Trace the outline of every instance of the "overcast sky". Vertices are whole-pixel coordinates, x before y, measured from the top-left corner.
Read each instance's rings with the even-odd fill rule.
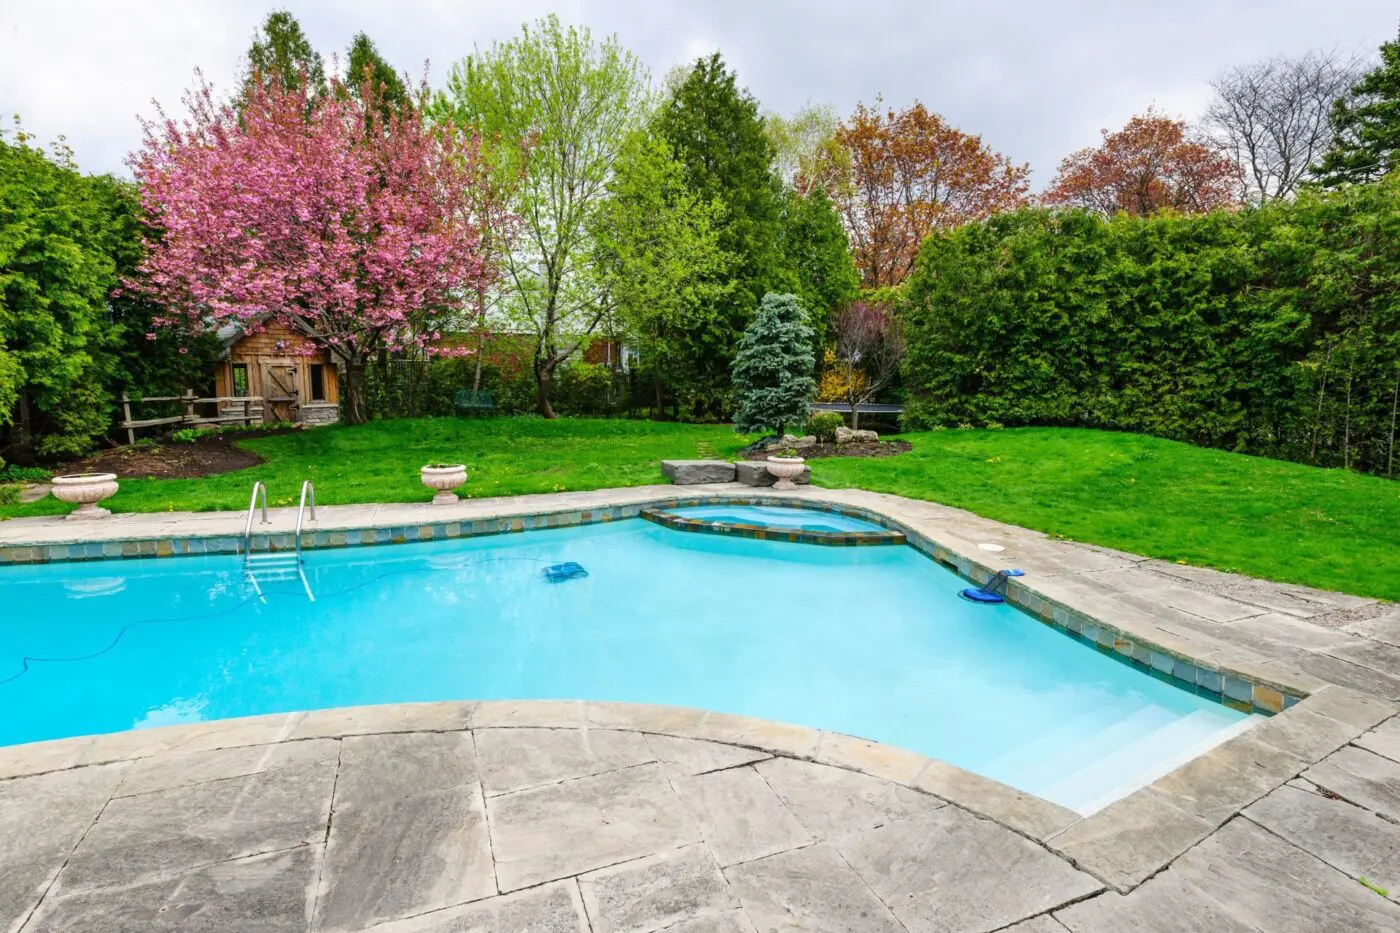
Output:
[[[138,114],[151,115],[153,97],[173,109],[198,67],[219,87],[231,87],[256,27],[271,8],[290,8],[322,54],[343,53],[355,32],[365,30],[394,67],[419,75],[427,60],[431,83],[440,83],[452,63],[474,48],[514,34],[522,22],[552,11],[599,34],[616,33],[660,78],[673,66],[718,49],[766,109],[788,113],[809,100],[831,102],[842,113],[879,95],[897,107],[917,99],[1015,160],[1031,163],[1037,189],[1047,184],[1061,158],[1151,105],[1176,117],[1195,118],[1209,98],[1208,80],[1224,67],[1275,54],[1296,54],[1315,48],[1353,50],[1372,56],[1379,43],[1396,37],[1400,8],[1394,0],[975,0],[558,0],[383,0],[296,0],[274,5],[249,0],[0,0],[0,114],[20,113],[26,128],[46,141],[64,133],[84,171],[125,171],[123,158],[139,141]]]

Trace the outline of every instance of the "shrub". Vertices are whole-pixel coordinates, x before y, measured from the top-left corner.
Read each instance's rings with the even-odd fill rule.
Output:
[[[816,436],[819,441],[829,443],[834,442],[836,437],[837,429],[846,425],[843,416],[835,412],[821,412],[814,415],[809,419],[807,429],[810,434]]]
[[[1081,211],[1026,209],[933,235],[925,243],[907,285],[902,313],[907,333],[905,426],[1062,425],[1133,431],[1219,448],[1399,476],[1400,314],[1393,283],[1400,280],[1400,174],[1383,181],[1327,193],[1311,192],[1255,210],[1187,216],[1165,212],[1146,217],[1120,215],[1108,220]]]
[[[206,437],[253,432],[263,432],[298,428],[295,422],[278,421],[280,422],[257,422],[249,424],[238,423],[194,428],[184,428],[174,431],[170,436],[171,440],[178,443],[193,444]],[[139,449],[155,445],[154,441],[142,440],[133,445]]]
[[[18,499],[19,492],[21,488],[18,484],[0,484],[0,505],[10,505],[16,503]]]
[[[558,372],[556,389],[552,397],[556,408],[562,413],[578,415],[602,415],[611,413],[614,405],[615,389],[613,372],[606,365],[583,362],[579,362],[562,367]]]
[[[39,467],[32,467],[20,466],[12,464],[0,467],[0,483],[39,483],[46,482],[51,479],[53,475],[52,471]]]

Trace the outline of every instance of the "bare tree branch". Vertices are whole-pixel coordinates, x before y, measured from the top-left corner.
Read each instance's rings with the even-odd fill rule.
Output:
[[[1238,165],[1250,203],[1258,204],[1295,195],[1311,166],[1331,144],[1332,132],[1328,117],[1333,102],[1360,78],[1363,65],[1358,58],[1333,52],[1314,51],[1298,57],[1274,57],[1224,71],[1210,83],[1216,96],[1203,117],[1213,139]]]

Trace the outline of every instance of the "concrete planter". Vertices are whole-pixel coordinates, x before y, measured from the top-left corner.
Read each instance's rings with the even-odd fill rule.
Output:
[[[110,511],[95,504],[116,494],[119,488],[116,475],[111,473],[90,473],[56,476],[52,479],[52,493],[58,500],[78,504],[78,508],[67,516],[67,520],[83,520],[99,518],[109,515]]]
[[[432,501],[433,504],[450,504],[459,501],[459,497],[450,491],[466,483],[467,477],[466,466],[460,465],[423,466],[420,471],[420,477],[423,484],[436,492]]]
[[[769,473],[775,477],[774,489],[783,490],[792,490],[798,488],[793,479],[803,474],[805,467],[805,460],[800,457],[774,457],[770,456],[767,460]]]

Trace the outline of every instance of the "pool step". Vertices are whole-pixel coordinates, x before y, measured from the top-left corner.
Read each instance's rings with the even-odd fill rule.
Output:
[[[1014,773],[998,779],[1086,815],[1164,775],[1181,764],[1252,725],[1252,718],[1237,720],[1221,711],[1203,708],[1182,716],[1160,707],[1150,707],[1125,718],[1087,738]]]
[[[1067,775],[1078,772],[1144,735],[1153,733],[1176,720],[1180,714],[1156,705],[1149,705],[1094,731],[1083,734],[1077,743],[1072,741],[1014,773],[1010,782],[1015,786],[1025,787],[1043,795],[1042,790],[1058,782]]]
[[[1152,782],[1253,725],[1255,721],[1251,716],[1225,725],[1212,711],[1198,711],[1159,731],[1143,738],[1079,773],[1069,776],[1045,792],[1083,815],[1088,815]]]
[[[976,767],[978,772],[1003,782],[1010,783],[1027,768],[1082,740],[1087,735],[1093,735],[1123,718],[1125,714],[1123,710],[1111,705],[1096,705],[1080,715],[1045,727],[1036,738],[1008,750]]]

